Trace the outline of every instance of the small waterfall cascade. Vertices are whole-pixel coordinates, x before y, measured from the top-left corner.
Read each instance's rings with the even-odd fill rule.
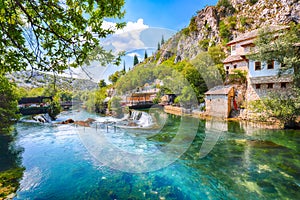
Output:
[[[130,118],[132,120],[137,124],[142,127],[147,127],[153,125],[153,120],[151,116],[151,115],[146,112],[133,110],[131,113]]]

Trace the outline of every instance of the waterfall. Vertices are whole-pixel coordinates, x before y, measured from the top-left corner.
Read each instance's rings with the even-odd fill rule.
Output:
[[[131,121],[132,120],[141,127],[147,127],[153,125],[153,120],[151,116],[151,115],[146,112],[139,111],[133,110],[130,116]]]

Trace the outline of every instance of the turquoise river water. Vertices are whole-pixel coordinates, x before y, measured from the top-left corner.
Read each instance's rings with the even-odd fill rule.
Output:
[[[44,124],[34,122],[30,120],[22,120],[15,125],[16,140],[11,144],[14,149],[22,148],[21,159],[21,164],[25,169],[24,174],[17,192],[15,199],[105,199],[176,199],[181,200],[188,199],[192,200],[205,199],[300,199],[300,132],[293,130],[269,130],[251,127],[238,122],[218,122],[214,124],[220,132],[216,141],[210,141],[211,147],[204,149],[207,155],[203,157],[199,152],[209,132],[214,132],[214,128],[210,121],[200,120],[192,143],[186,151],[176,160],[168,165],[157,170],[138,173],[126,172],[106,166],[91,154],[87,146],[82,140],[82,134],[89,138],[89,129],[72,125]],[[183,119],[177,116],[165,114],[166,118],[161,129],[155,132],[151,130],[135,130],[135,132],[125,128],[110,129],[108,134],[106,129],[98,127],[97,132],[105,134],[107,138],[120,148],[133,152],[148,151],[167,145],[175,136]],[[64,120],[70,118],[77,120],[84,120],[89,117],[104,121],[108,119],[83,111],[69,111],[61,114],[58,120]],[[84,132],[78,133],[79,129]]]

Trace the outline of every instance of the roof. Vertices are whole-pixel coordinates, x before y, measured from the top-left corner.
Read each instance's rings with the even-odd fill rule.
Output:
[[[291,82],[293,81],[293,76],[291,75],[283,75],[279,76],[275,76],[276,78],[274,82],[274,76],[255,77],[252,77],[250,78],[251,84],[259,84],[270,83],[274,83]]]
[[[239,55],[231,55],[227,57],[223,62],[225,64],[226,63],[230,63],[236,61],[241,61],[245,59],[241,56]]]
[[[40,96],[36,97],[28,97],[24,98],[26,97],[20,99],[18,102],[18,104],[30,104],[43,103],[43,100],[46,99],[50,99],[52,102],[53,97],[52,99],[52,96],[47,97],[45,96]]]
[[[225,86],[221,85],[210,89],[210,90],[205,93],[205,95],[225,95],[229,94],[229,93],[233,87],[232,85],[227,85]]]
[[[264,29],[262,28],[258,29],[256,29],[249,32],[243,34],[239,36],[233,40],[228,43],[227,42],[227,46],[229,46],[236,43],[243,41],[249,40],[254,38],[258,36],[259,32],[260,31]],[[274,25],[267,27],[263,27],[269,29],[271,33],[272,32],[278,31],[281,30],[286,29],[290,26],[283,26]]]

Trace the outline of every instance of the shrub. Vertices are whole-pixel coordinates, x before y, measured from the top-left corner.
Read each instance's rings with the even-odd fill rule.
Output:
[[[220,21],[219,27],[220,35],[224,42],[225,40],[226,44],[229,40],[231,35],[230,30],[228,26],[229,25],[226,25],[224,21]]]
[[[61,107],[59,102],[54,100],[54,101],[51,102],[50,105],[48,112],[48,113],[52,120],[55,120],[57,116],[61,111]]]

